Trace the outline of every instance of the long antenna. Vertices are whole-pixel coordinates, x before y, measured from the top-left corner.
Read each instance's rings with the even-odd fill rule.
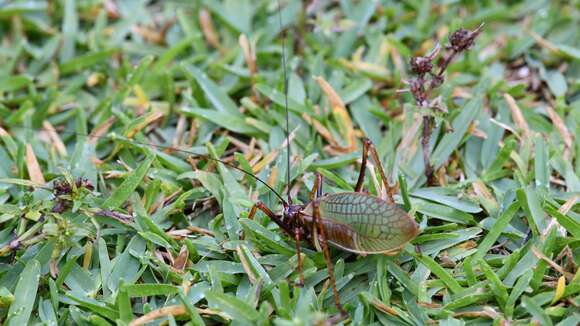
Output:
[[[253,178],[265,186],[275,194],[275,195],[282,203],[286,208],[287,203],[279,193],[275,190],[266,182],[252,173],[230,163],[204,154],[199,154],[189,151],[169,146],[151,143],[146,143],[128,139],[118,138],[129,143],[138,145],[154,147],[155,148],[178,152],[187,154],[195,158],[200,158],[221,163],[231,168],[239,171]],[[109,140],[114,141],[117,137],[103,136],[99,136],[74,132],[72,131],[60,131],[57,133],[73,135],[90,138]],[[51,130],[40,128],[35,128],[20,126],[10,126],[10,128],[37,131],[42,131],[51,132]]]
[[[284,31],[283,33],[282,15],[281,11],[282,11],[281,1],[278,0],[278,6],[279,20],[280,30],[282,41],[282,64],[283,68],[284,88],[285,110],[285,121],[286,119],[285,133],[287,145],[286,147],[287,151],[287,199],[289,204],[292,204],[292,200],[290,192],[291,166],[290,168],[291,160],[290,137],[289,128],[289,121],[288,98],[288,80],[286,62],[286,50],[285,43],[286,39]]]

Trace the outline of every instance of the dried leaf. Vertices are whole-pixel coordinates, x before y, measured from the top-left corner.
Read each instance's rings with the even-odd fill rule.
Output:
[[[211,16],[209,12],[205,9],[201,9],[199,13],[199,19],[203,35],[208,43],[218,50],[222,51],[222,47],[217,33],[215,30]]]
[[[568,213],[580,199],[580,194],[575,194],[565,202],[558,210],[561,214],[565,215],[569,214]]]
[[[182,305],[174,305],[172,306],[167,306],[157,309],[153,310],[138,318],[133,320],[128,324],[131,326],[136,326],[145,325],[157,319],[167,316],[180,316],[189,314],[189,313],[186,307]],[[229,320],[229,316],[228,316],[223,313],[210,309],[205,309],[194,307],[199,314],[214,316],[218,316],[226,320]]]
[[[89,136],[88,144],[89,143],[94,145],[98,141],[100,137],[104,136],[116,120],[116,116],[111,116],[104,122],[98,126],[94,129],[93,130]]]
[[[187,264],[189,256],[189,252],[187,248],[187,246],[183,245],[180,250],[179,254],[178,255],[174,260],[172,266],[175,270],[179,272],[183,272]]]
[[[46,183],[38,162],[33,150],[31,144],[26,144],[26,156],[25,154],[27,168],[30,180],[38,184],[44,184]]]
[[[512,118],[517,127],[523,132],[523,138],[526,139],[530,136],[530,130],[528,124],[524,118],[522,113],[514,98],[510,95],[508,93],[504,93],[504,98],[508,104],[512,114]]]
[[[334,115],[338,122],[341,127],[340,130],[344,133],[343,135],[347,142],[347,152],[351,152],[355,151],[357,147],[356,142],[353,124],[350,116],[346,108],[344,103],[340,97],[328,82],[321,77],[315,77],[314,79],[316,80],[321,88],[328,98]]]
[[[276,159],[279,153],[279,151],[278,150],[274,150],[266,155],[262,160],[253,166],[252,165],[252,170],[254,174],[256,174],[260,172],[263,168],[272,162]]]
[[[552,107],[548,106],[547,105],[546,110],[555,127],[556,127],[561,136],[564,141],[565,147],[564,153],[563,155],[564,159],[568,159],[570,154],[570,150],[573,145],[573,138],[562,119],[560,117],[555,111]]]
[[[67,153],[66,147],[52,125],[49,121],[45,120],[43,123],[43,128],[46,130],[51,141],[54,146],[59,154],[64,157],[68,154]]]
[[[176,128],[175,133],[173,137],[172,144],[173,147],[179,147],[181,143],[182,138],[186,128],[187,120],[186,116],[182,114],[180,114],[178,119]]]
[[[308,114],[304,113],[303,112],[302,116],[305,121],[314,127],[319,134],[333,147],[339,147],[338,143],[336,141],[328,129],[321,124],[318,120],[311,118]]]
[[[252,46],[249,42],[248,37],[244,34],[240,34],[239,38],[239,42],[240,46],[242,49],[243,54],[251,76],[253,76],[257,73],[256,56]]]

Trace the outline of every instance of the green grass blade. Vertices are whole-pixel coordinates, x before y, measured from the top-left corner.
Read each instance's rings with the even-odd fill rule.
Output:
[[[24,325],[28,324],[36,299],[39,284],[41,264],[36,260],[31,260],[26,265],[19,278],[14,294],[14,300],[10,306],[7,317],[6,325]]]
[[[117,208],[123,204],[129,197],[140,185],[143,179],[147,173],[151,165],[155,159],[155,154],[148,154],[144,161],[133,171],[129,175],[122,183],[120,186],[115,189],[103,204],[103,206],[108,208],[113,209]]]

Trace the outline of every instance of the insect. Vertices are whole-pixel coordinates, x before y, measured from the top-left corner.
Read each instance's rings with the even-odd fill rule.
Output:
[[[311,193],[310,202],[305,204],[295,204],[284,201],[282,214],[276,214],[261,202],[256,203],[251,210],[249,218],[253,217],[259,209],[276,223],[289,235],[295,238],[298,261],[298,270],[300,277],[300,284],[304,283],[300,251],[300,244],[303,239],[309,240],[320,246],[326,262],[337,309],[344,315],[346,311],[342,308],[333,273],[333,267],[328,246],[330,244],[343,250],[358,254],[380,254],[393,255],[398,253],[404,245],[416,237],[419,232],[418,224],[407,213],[392,202],[392,198],[385,200],[363,192],[362,187],[364,180],[367,159],[369,151],[379,169],[385,188],[387,185],[384,172],[373,144],[370,140],[364,138],[364,145],[361,169],[354,192],[348,192],[329,194],[323,194],[322,189],[323,180],[321,175],[317,173],[315,184]]]

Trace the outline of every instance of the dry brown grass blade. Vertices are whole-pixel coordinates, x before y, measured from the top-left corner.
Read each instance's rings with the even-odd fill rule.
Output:
[[[351,117],[344,103],[340,97],[328,82],[323,78],[319,76],[314,78],[328,98],[330,105],[331,105],[333,114],[339,125],[347,144],[346,150],[349,152],[354,152],[357,148],[354,129]]]
[[[247,160],[249,157],[250,149],[250,145],[245,142],[245,141],[237,139],[234,136],[228,135],[227,138],[237,149],[243,153]],[[251,143],[255,138],[251,138],[253,139],[249,142]]]
[[[508,93],[504,93],[504,97],[510,109],[514,122],[518,128],[522,131],[522,135],[525,140],[530,136],[530,130],[528,125],[521,111],[514,98],[510,95]]]
[[[178,256],[174,259],[172,267],[177,271],[181,273],[181,271],[182,273],[187,265],[189,256],[189,252],[186,246],[184,245],[183,245],[180,250]]]
[[[484,181],[478,180],[474,182],[473,182],[472,186],[475,193],[477,197],[481,197],[480,198],[485,200],[497,208],[499,206],[497,202],[493,196],[491,192],[483,182]]]
[[[344,67],[352,71],[362,73],[367,73],[372,76],[386,76],[390,75],[390,71],[383,65],[371,63],[363,60],[363,54],[365,50],[363,47],[359,47],[354,53],[351,57],[351,61],[343,58],[338,59],[338,63]]]
[[[168,306],[153,310],[146,314],[134,320],[129,323],[130,326],[137,326],[144,325],[153,321],[154,320],[167,316],[180,316],[188,314],[187,308],[183,305],[175,305],[171,306]],[[218,316],[226,320],[229,320],[229,317],[222,313],[214,310],[208,309],[195,308],[199,314],[208,315]]]
[[[193,233],[206,235],[209,236],[214,237],[214,233],[211,231],[200,227],[194,226],[188,226],[187,229]]]
[[[197,127],[197,123],[195,119],[192,119],[190,125],[187,143],[189,145],[187,146],[192,146],[196,138],[198,129]]]
[[[158,120],[163,118],[164,114],[161,112],[152,112],[148,114],[147,114],[141,122],[133,127],[127,131],[126,136],[129,138],[131,138],[140,131],[150,124]]]
[[[378,310],[385,313],[396,317],[400,315],[397,312],[397,311],[378,300],[373,300],[372,303],[373,306]]]
[[[161,45],[165,43],[165,34],[161,31],[155,30],[151,28],[144,26],[136,25],[131,28],[132,32],[133,32],[139,35],[146,41],[150,43]]]
[[[176,128],[174,136],[172,142],[172,146],[176,148],[180,146],[183,135],[184,134],[187,122],[187,119],[184,114],[180,114],[178,119]]]
[[[26,152],[25,156],[26,164],[30,180],[38,184],[44,184],[46,183],[38,162],[33,150],[31,144],[26,144]]]
[[[43,127],[46,131],[48,135],[49,138],[59,154],[60,155],[64,157],[67,156],[67,152],[66,147],[59,136],[55,129],[50,122],[49,122],[45,120],[43,123]]]
[[[252,86],[252,91],[256,100],[260,103],[262,103],[262,100],[260,94],[256,89],[256,81],[255,77],[258,71],[256,62],[255,43],[250,43],[249,38],[244,34],[239,35],[239,44],[242,50],[246,64],[248,67],[251,82]]]
[[[257,72],[256,57],[255,53],[254,48],[250,43],[246,35],[242,33],[239,37],[239,44],[241,48],[244,55],[244,58],[248,67],[250,74],[250,76],[254,76]]]
[[[316,80],[317,82],[325,94],[326,94],[333,109],[337,107],[340,109],[345,109],[345,105],[341,98],[340,97],[328,82],[323,78],[319,76],[313,78]]]
[[[551,106],[546,106],[546,110],[550,118],[560,134],[563,140],[564,140],[565,148],[563,155],[563,157],[566,161],[570,156],[570,150],[573,145],[573,138],[569,131],[564,122]]]
[[[495,118],[490,118],[489,121],[508,131],[513,134],[519,139],[521,139],[521,137],[515,129],[506,124],[494,119]]]
[[[101,124],[94,129],[93,130],[89,136],[88,143],[93,145],[97,142],[100,137],[103,137],[114,123],[116,119],[115,120],[115,116],[111,116],[111,117]]]
[[[543,260],[555,270],[559,273],[565,276],[565,272],[563,268],[546,256],[539,250],[534,246],[532,246],[531,249],[532,253],[538,258]]]
[[[487,308],[489,309],[485,309],[481,311],[469,311],[454,313],[453,316],[457,318],[463,318],[461,317],[472,318],[477,318],[484,317],[491,319],[495,319],[499,317],[500,315],[492,309],[488,307]]]
[[[535,32],[530,30],[528,33],[536,42],[538,44],[542,47],[552,52],[556,53],[560,53],[560,51],[557,46],[556,46],[552,43],[541,36]]]
[[[318,133],[333,147],[339,147],[338,143],[336,141],[328,129],[324,126],[317,120],[310,117],[307,113],[303,113],[302,118],[308,123],[313,126]]]
[[[270,185],[276,184],[275,183],[277,179],[278,174],[278,170],[276,166],[274,166],[271,170],[269,178],[268,177],[267,182]]]
[[[575,194],[570,198],[560,207],[558,211],[562,214],[566,215],[574,206],[580,200],[580,196],[579,194]]]
[[[199,19],[203,35],[208,43],[212,46],[217,49],[221,52],[223,52],[221,43],[220,42],[219,37],[214,27],[212,19],[210,13],[205,9],[201,9],[199,13]]]
[[[279,151],[278,150],[274,150],[266,155],[263,159],[253,166],[252,165],[252,170],[254,174],[256,174],[260,172],[263,168],[272,162],[276,159],[279,153]]]

